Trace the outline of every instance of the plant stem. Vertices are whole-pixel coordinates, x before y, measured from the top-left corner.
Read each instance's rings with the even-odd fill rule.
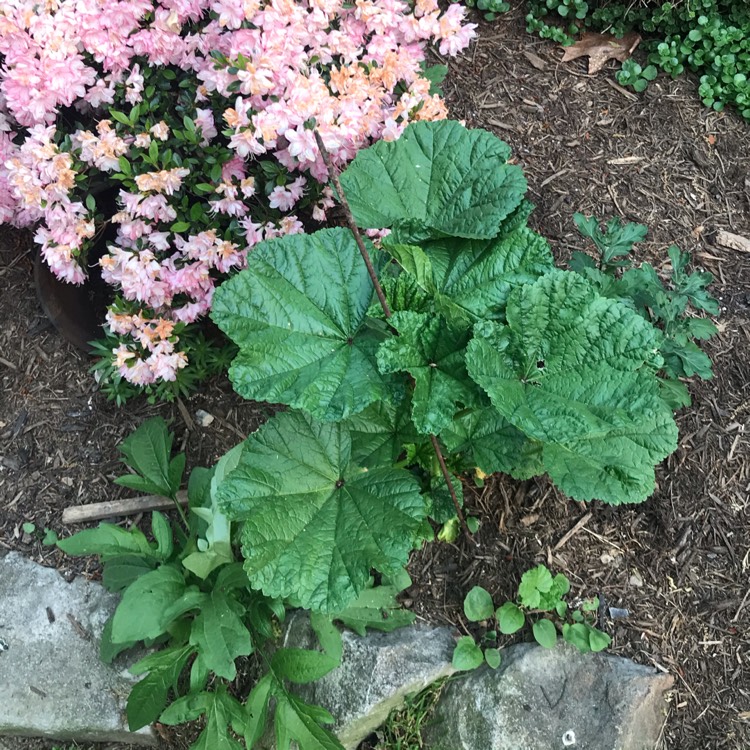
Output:
[[[352,233],[368,271],[386,319],[391,318],[391,311],[359,229],[340,183],[338,173],[334,168],[328,152],[319,133],[314,129],[314,135],[323,160],[336,191],[345,216],[348,227]],[[430,435],[431,442],[439,463],[445,481],[448,487],[459,521],[466,538],[472,540],[472,536],[467,524],[450,477],[439,443],[435,435]]]
[[[386,319],[392,315],[384,293],[359,229],[355,221],[349,205],[341,186],[338,174],[333,166],[328,152],[319,133],[315,129],[314,134],[321,154],[337,193],[346,218],[347,224],[354,237],[356,243],[364,261],[373,284]]]
[[[436,435],[430,435],[432,445],[439,462],[442,474],[447,485],[462,529],[467,539],[471,540],[476,544],[473,539],[467,524],[457,496],[451,480],[449,472],[438,441]]]

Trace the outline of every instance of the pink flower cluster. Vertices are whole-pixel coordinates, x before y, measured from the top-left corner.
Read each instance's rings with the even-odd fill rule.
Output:
[[[330,189],[322,187],[328,175],[311,127],[313,123],[334,163],[343,167],[360,149],[378,139],[396,139],[411,120],[445,118],[446,108],[423,73],[426,43],[436,43],[443,54],[454,55],[470,44],[475,25],[465,23],[465,8],[457,4],[442,12],[434,0],[3,0],[0,6],[0,223],[38,226],[35,238],[54,273],[69,282],[82,283],[87,276],[88,251],[106,224],[116,228],[116,235],[100,261],[103,277],[122,297],[107,319],[108,328],[122,340],[112,353],[114,365],[125,378],[139,386],[174,378],[188,363],[175,328],[198,320],[209,310],[214,288],[226,274],[245,266],[247,250],[266,238],[304,231],[298,213],[302,204],[315,221],[323,221],[334,201]],[[172,106],[153,112],[151,71],[163,70],[192,93],[190,114],[176,120]],[[89,194],[91,185],[118,188],[117,209],[104,216],[99,200]],[[194,227],[184,198],[205,203],[207,218]],[[201,158],[205,150],[222,148],[220,174]],[[142,101],[149,116],[126,117]],[[69,125],[83,116],[90,125],[86,128]],[[110,107],[125,114],[115,121],[107,111]],[[183,126],[198,136],[191,140],[179,131]],[[273,178],[261,167],[275,163]]]

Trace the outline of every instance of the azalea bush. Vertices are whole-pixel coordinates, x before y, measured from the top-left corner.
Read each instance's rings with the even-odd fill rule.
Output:
[[[95,263],[114,292],[106,322],[110,336],[99,350],[112,363],[104,378],[145,387],[184,381],[191,367],[190,352],[197,349],[198,322],[208,313],[217,282],[246,264],[247,251],[265,239],[299,233],[325,219],[334,199],[325,184],[328,172],[311,129],[313,122],[335,166],[346,164],[363,147],[379,139],[396,139],[409,121],[442,119],[447,112],[434,87],[443,71],[425,67],[425,46],[434,41],[442,54],[453,55],[469,43],[475,26],[464,23],[465,8],[455,4],[441,12],[435,0],[385,1],[292,0],[56,0],[40,5],[28,0],[8,0],[0,11],[0,222],[36,227],[35,240],[45,261],[61,280],[83,284]]]

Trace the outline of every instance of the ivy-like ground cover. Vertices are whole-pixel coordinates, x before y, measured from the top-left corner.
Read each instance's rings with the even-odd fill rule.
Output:
[[[380,283],[367,270],[353,230],[336,228],[264,242],[249,258],[248,268],[221,286],[214,297],[212,318],[240,349],[229,373],[235,387],[245,398],[286,404],[294,410],[276,415],[245,442],[237,466],[217,488],[217,505],[230,519],[241,521],[245,568],[252,586],[314,610],[334,612],[348,605],[365,586],[372,568],[392,575],[404,567],[411,549],[432,535],[427,518],[442,522],[454,515],[433,446],[445,452],[459,501],[461,472],[478,468],[486,474],[501,471],[522,479],[546,473],[571,498],[620,504],[644,501],[654,489],[654,467],[678,446],[670,393],[680,386],[664,368],[662,332],[624,286],[604,287],[592,273],[557,270],[545,240],[525,226],[531,207],[524,197],[526,184],[520,167],[508,163],[509,147],[487,131],[468,130],[456,122],[412,124],[397,142],[378,144],[360,153],[339,179],[357,227],[390,231],[379,249],[364,241]],[[372,304],[381,283],[387,305]]]

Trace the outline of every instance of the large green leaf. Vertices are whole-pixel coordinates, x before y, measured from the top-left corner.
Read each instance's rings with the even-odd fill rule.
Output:
[[[317,418],[326,421],[341,420],[364,409],[368,404],[388,397],[388,389],[374,362],[374,352],[382,334],[364,324],[367,310],[373,295],[373,284],[349,230],[339,228],[319,231],[313,235],[292,235],[261,244],[249,257],[248,268],[220,286],[213,299],[212,318],[241,349],[229,371],[236,392],[248,399],[282,403],[305,410]]]
[[[320,423],[301,413],[283,413],[273,418],[247,440],[239,464],[218,489],[219,505],[230,518],[244,521],[242,535],[245,563],[252,585],[272,597],[295,596],[303,607],[325,611],[342,610],[367,585],[371,567],[387,573],[404,565],[425,511],[417,481],[405,470],[386,468],[363,468],[351,461],[351,439],[347,427],[341,424]]]
[[[596,498],[612,503],[643,501],[654,489],[654,466],[676,448],[677,431],[671,411],[659,395],[659,385],[655,372],[660,363],[657,352],[661,339],[659,332],[629,308],[616,301],[599,296],[589,282],[575,274],[559,271],[546,275],[533,284],[514,290],[508,299],[507,326],[486,322],[475,326],[475,336],[467,350],[468,373],[487,391],[498,413],[530,438],[542,444],[542,463],[549,476],[572,498],[587,500]]]
[[[441,316],[403,311],[396,313],[389,319],[389,324],[400,334],[387,340],[380,346],[377,356],[378,365],[383,373],[407,371],[416,380],[412,400],[412,420],[417,431],[422,434],[437,434],[451,422],[457,403],[470,407],[478,402],[480,394],[467,374],[464,359],[464,349],[469,337],[468,331],[453,331]]]
[[[421,287],[437,296],[447,299],[476,318],[503,319],[508,296],[514,287],[531,283],[554,267],[551,252],[545,239],[524,226],[504,238],[487,240],[459,240],[448,238],[430,241],[415,249],[423,254],[423,259],[414,258],[411,263],[422,272],[419,276],[409,269]],[[407,249],[403,247],[397,257],[402,267]],[[424,286],[426,280],[432,288]]]
[[[410,416],[410,399],[406,397],[398,404],[382,401],[368,406],[365,410],[346,421],[352,441],[352,461],[363,467],[372,468],[396,463],[403,452],[405,443],[415,443],[419,438],[412,424]]]
[[[501,472],[509,474],[518,479],[527,479],[545,472],[542,462],[541,444],[528,439],[524,433],[510,423],[492,407],[488,407],[467,411],[456,417],[450,425],[441,434],[441,438],[449,451],[453,454],[464,454],[466,463],[480,469],[486,474]]]
[[[112,619],[112,639],[114,643],[120,643],[155,638],[162,634],[171,621],[167,614],[169,607],[179,600],[185,591],[185,583],[184,576],[175,564],[164,565],[137,578],[125,591]]]
[[[479,239],[497,236],[502,222],[522,201],[527,185],[520,168],[506,163],[511,151],[506,144],[490,133],[479,129],[469,130],[456,121],[411,123],[397,141],[379,143],[360,152],[341,176],[341,183],[357,223],[364,228],[381,228],[404,222],[421,225],[433,236],[445,235]]]
[[[160,555],[140,530],[134,527],[127,530],[113,524],[102,523],[96,528],[83,530],[68,538],[59,540],[56,545],[67,554],[74,556],[97,555],[105,562],[113,558],[125,555],[133,555],[145,558],[159,559]]]

